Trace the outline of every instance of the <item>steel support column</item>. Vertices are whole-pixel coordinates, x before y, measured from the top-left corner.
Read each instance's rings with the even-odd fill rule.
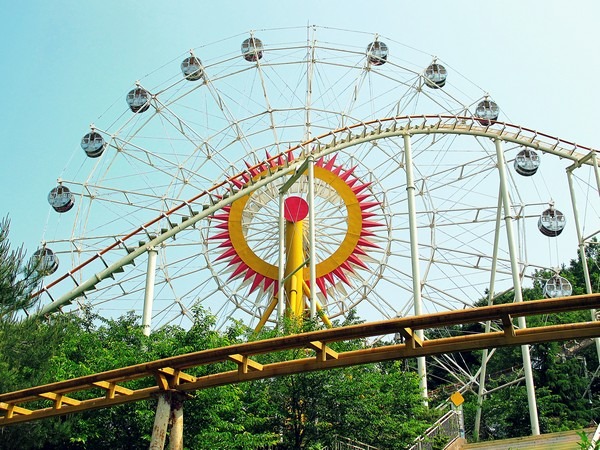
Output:
[[[488,306],[492,306],[493,302],[495,287],[495,276],[497,268],[498,251],[500,238],[500,233],[502,217],[502,196],[499,191],[498,199],[495,231],[494,238],[494,246],[492,258],[492,263],[490,277],[490,283],[488,297]],[[483,400],[485,393],[485,383],[487,368],[487,364],[489,357],[489,349],[483,349],[482,360],[482,364],[480,372],[478,391],[476,415],[474,426],[474,439],[476,443],[479,439],[481,418],[482,412]],[[485,333],[491,332],[491,321],[486,321],[485,326]]]
[[[515,302],[523,302],[520,273],[520,269],[517,258],[517,253],[512,223],[512,213],[507,181],[506,167],[501,139],[494,140],[496,150],[498,170],[500,178],[500,187],[503,206],[509,251],[515,298]],[[532,435],[539,435],[540,433],[537,405],[532,371],[529,345],[522,345],[521,348],[524,369]],[[521,315],[518,319],[518,324],[520,329],[526,329],[526,318]]]
[[[415,189],[411,145],[411,136],[407,134],[403,135],[404,143],[407,199],[409,218],[411,261],[412,263],[412,280],[413,292],[414,312],[416,316],[420,316],[422,312],[421,284],[419,258],[418,235],[416,216],[415,195]],[[420,386],[425,403],[427,403],[428,391],[427,392],[426,364],[425,357],[418,357],[417,363]],[[424,336],[423,330],[417,330],[416,333],[419,339],[423,340]]]
[[[317,287],[316,282],[316,248],[315,225],[314,184],[314,158],[312,155],[307,158],[308,162],[308,196],[307,200],[309,208],[309,270],[310,282],[309,280],[310,292],[309,302],[310,308],[310,317],[313,318],[317,315],[316,294]]]
[[[569,186],[572,207],[578,242],[579,250],[587,293],[590,294],[593,292],[585,250],[585,243],[579,219],[579,216],[574,189],[572,168],[567,170],[567,175]],[[600,362],[600,339],[594,338],[598,360]],[[596,320],[596,309],[590,309],[592,320]],[[599,186],[599,192],[600,190],[600,184]]]
[[[145,289],[144,304],[142,321],[143,333],[144,335],[149,336],[151,331],[151,325],[153,305],[156,268],[157,251],[153,246],[147,252],[148,256]]]
[[[283,281],[285,276],[285,244],[286,240],[285,235],[284,202],[284,192],[279,192],[279,203],[278,232],[279,236],[278,279],[278,298],[277,313],[278,319],[282,324],[285,312],[285,302],[284,285]]]

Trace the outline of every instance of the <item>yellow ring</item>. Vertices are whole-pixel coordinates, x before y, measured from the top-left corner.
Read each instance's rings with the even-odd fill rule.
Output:
[[[327,258],[316,265],[317,279],[330,273],[342,265],[353,253],[358,243],[362,228],[362,217],[360,204],[355,194],[345,181],[332,172],[319,166],[314,166],[315,177],[323,181],[332,187],[343,201],[346,207],[348,220],[348,226],[345,237],[336,251]],[[266,277],[277,280],[279,275],[278,267],[268,263],[256,255],[248,245],[242,230],[242,216],[245,207],[252,194],[248,194],[232,203],[229,215],[228,228],[231,242],[238,255],[249,268]],[[308,279],[308,269],[304,268],[304,279]],[[255,176],[260,177],[263,173]]]

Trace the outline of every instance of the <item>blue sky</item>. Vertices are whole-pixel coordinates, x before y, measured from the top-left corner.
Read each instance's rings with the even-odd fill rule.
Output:
[[[600,4],[593,0],[567,2],[545,0],[488,2],[459,0],[419,2],[395,1],[362,2],[354,1],[288,1],[216,2],[147,0],[142,2],[117,0],[91,1],[0,1],[0,13],[4,20],[0,32],[0,53],[3,62],[0,74],[0,151],[2,155],[0,186],[4,194],[0,204],[0,216],[9,215],[12,221],[11,240],[14,244],[24,243],[31,254],[42,238],[50,209],[46,197],[65,167],[75,163],[72,157],[81,153],[79,142],[91,123],[115,102],[122,101],[133,82],[191,48],[253,29],[299,26],[310,24],[379,33],[442,58],[492,95],[510,121],[586,145],[600,147],[595,106],[600,102],[597,86],[600,69],[597,32]]]

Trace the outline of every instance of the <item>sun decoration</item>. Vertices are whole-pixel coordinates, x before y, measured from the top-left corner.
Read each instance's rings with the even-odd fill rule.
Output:
[[[326,161],[322,158],[316,161],[314,167],[316,282],[318,289],[317,295],[323,299],[333,294],[342,282],[350,287],[359,269],[369,270],[366,257],[368,250],[380,247],[369,238],[376,236],[372,229],[385,225],[372,219],[377,214],[369,210],[381,204],[373,198],[370,188],[371,182],[364,183],[354,174],[356,166],[346,169],[337,163],[335,155]],[[231,270],[229,280],[239,279],[245,285],[249,285],[248,295],[259,289],[276,297],[279,285],[279,235],[278,231],[279,209],[279,189],[283,182],[278,185],[272,183],[241,198],[210,218],[218,223],[215,227],[218,231],[211,235],[209,239],[222,242],[217,246],[223,252],[217,257],[216,262],[227,262],[227,267],[224,271]],[[288,235],[292,228],[300,231],[300,259],[295,260],[294,267],[286,269],[286,274],[293,272],[299,265],[303,265],[300,292],[309,297],[310,271],[307,263],[309,242],[308,237],[308,226],[301,227],[304,218],[308,222],[308,204],[304,198],[308,190],[308,176],[301,176],[285,194],[284,215]],[[248,172],[245,182],[258,179],[268,171],[284,165],[284,157],[272,158],[267,154],[267,162],[257,167],[251,167],[247,162]],[[289,259],[291,241],[286,240],[287,265],[292,264]],[[289,151],[285,159],[292,161],[294,156]],[[273,311],[270,307],[267,314]]]

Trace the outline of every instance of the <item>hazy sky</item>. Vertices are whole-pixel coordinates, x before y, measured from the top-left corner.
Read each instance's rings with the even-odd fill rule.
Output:
[[[492,95],[501,107],[506,120],[586,145],[600,147],[596,111],[599,100],[597,82],[600,77],[597,29],[600,18],[600,3],[596,0],[574,1],[543,0],[477,1],[325,1],[223,1],[219,2],[146,0],[142,1],[104,0],[0,1],[0,53],[2,64],[0,75],[0,151],[2,155],[0,186],[4,194],[0,204],[0,216],[9,215],[12,221],[11,240],[14,244],[24,243],[30,253],[39,245],[50,209],[46,199],[48,193],[74,154],[80,154],[79,142],[91,123],[115,102],[122,101],[133,82],[191,48],[254,29],[299,26],[310,24],[378,33],[441,58]]]

